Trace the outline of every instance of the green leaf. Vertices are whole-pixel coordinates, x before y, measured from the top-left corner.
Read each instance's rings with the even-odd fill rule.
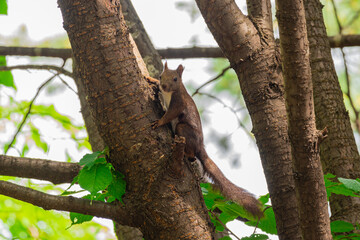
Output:
[[[74,184],[78,182],[79,175],[75,176],[70,185],[63,193],[68,191]]]
[[[110,195],[115,197],[115,198],[123,203],[122,201],[122,197],[124,194],[126,190],[126,183],[124,179],[124,175],[118,172],[113,172],[113,180],[109,186],[108,187],[108,191]]]
[[[51,117],[51,118],[60,123],[65,130],[74,131],[76,128],[76,130],[80,130],[83,129],[83,126],[77,126],[73,123],[69,117],[63,115],[56,111],[54,105],[44,106],[46,105],[33,105],[32,108],[32,115],[35,115]]]
[[[260,197],[258,200],[264,205],[269,202],[270,198],[269,192],[268,194],[261,196]]]
[[[11,72],[9,71],[0,71],[0,85],[2,85],[13,88],[15,91],[16,89],[16,85],[15,87],[13,76]],[[0,56],[0,66],[6,66],[6,60],[5,56]],[[1,1],[3,1],[4,0],[0,0],[0,5],[0,6],[2,5]],[[1,10],[1,8],[3,7],[0,7],[0,12]],[[1,12],[0,13],[1,15]]]
[[[25,141],[25,143],[21,151],[20,157],[25,157],[26,153],[29,151],[29,147],[27,143]]]
[[[59,195],[64,196],[66,196],[75,194],[80,193],[85,191],[86,190],[72,191],[68,191],[66,190]]]
[[[338,220],[331,222],[330,227],[331,225],[331,232],[337,233],[348,232],[349,232],[354,230],[354,226],[351,223],[339,220]]]
[[[218,239],[221,240],[232,240],[232,238],[228,236],[224,236],[224,237]]]
[[[96,160],[101,153],[102,152],[98,151],[90,154],[85,154],[82,159],[80,159],[79,163],[81,166],[85,166],[89,168],[89,169],[94,165]]]
[[[339,176],[338,180],[342,183],[344,184],[344,186],[356,192],[360,192],[360,183],[358,179],[352,179],[340,178]]]
[[[5,0],[0,0],[0,14],[7,15],[8,5],[7,6],[7,1]]]
[[[212,184],[208,183],[202,183],[200,184],[204,199],[205,203],[208,209],[210,209],[210,210],[215,208],[215,200],[220,199],[222,199],[223,201],[224,198],[220,193],[212,188]]]
[[[47,143],[41,139],[39,129],[34,125],[30,123],[29,124],[31,134],[31,138],[34,142],[36,146],[40,148],[46,153],[48,152],[49,148]]]
[[[359,197],[359,195],[355,194],[352,190],[347,187],[342,183],[337,182],[334,180],[331,179],[336,179],[336,176],[332,174],[326,174],[325,176],[324,174],[325,185],[328,199],[330,197],[332,193],[346,196]]]
[[[78,213],[70,212],[70,219],[72,223],[71,224],[69,227],[69,228],[74,225],[83,223],[89,221],[91,221],[93,218],[94,217],[90,215],[86,215]]]
[[[112,176],[111,171],[106,164],[95,164],[91,169],[85,168],[82,169],[79,174],[79,184],[82,188],[87,190],[93,195],[99,191],[104,190],[105,190],[108,185],[112,182]]]
[[[263,231],[270,234],[277,234],[276,224],[275,219],[274,213],[272,208],[267,208],[264,213],[264,216],[261,220],[260,218],[259,224],[257,220],[255,221],[249,221],[245,223],[246,225],[251,226],[256,226]]]
[[[252,234],[251,236],[247,237],[240,238],[243,240],[266,240],[270,238],[266,235],[264,234]]]

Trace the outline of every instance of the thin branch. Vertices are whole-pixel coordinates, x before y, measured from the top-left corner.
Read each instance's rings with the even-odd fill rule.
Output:
[[[77,95],[78,95],[77,91],[72,88],[60,75],[58,76],[62,83],[67,87],[73,92]]]
[[[207,93],[198,92],[199,95],[203,95],[213,99],[217,101],[223,105],[224,107],[229,109],[236,117],[238,121],[240,127],[247,133],[250,138],[250,139],[254,139],[254,136],[248,130],[244,124],[243,124],[241,120],[237,115],[237,111],[231,107],[229,106],[220,99],[214,96]]]
[[[347,65],[346,55],[344,51],[343,47],[341,47],[340,50],[342,54],[344,66],[345,74],[345,78],[347,86],[347,92],[345,93],[348,97],[350,104],[351,107],[354,112],[355,116],[355,125],[358,132],[360,133],[360,119],[359,112],[356,108],[351,96],[351,83],[350,76]],[[341,35],[343,30],[342,24],[341,24],[336,6],[334,0],[331,0],[331,1],[334,11],[335,18],[339,29],[339,35]]]
[[[344,28],[346,28],[352,25],[360,16],[360,9],[358,9],[355,14],[348,22],[349,23],[346,23]]]
[[[6,71],[18,69],[21,70],[27,70],[31,69],[42,70],[54,70],[59,74],[63,74],[72,78],[73,77],[72,73],[64,69],[63,66],[61,67],[50,65],[17,65],[15,66],[0,66],[0,71]]]
[[[204,87],[212,82],[216,81],[218,79],[224,75],[231,67],[232,66],[227,66],[229,67],[224,68],[220,74],[219,74],[215,77],[206,82],[196,89],[192,95],[192,97],[198,93],[200,89],[201,90]]]
[[[66,183],[71,183],[74,177],[77,175],[81,168],[79,164],[75,163],[61,162],[49,160],[41,159],[30,158],[9,156],[4,155],[0,155],[0,175],[27,178],[31,178],[41,180],[46,180],[51,182],[55,184]]]
[[[241,240],[237,235],[228,228],[226,226],[218,217],[217,214],[216,214],[211,211],[212,216],[214,216],[217,220],[224,228],[225,229],[236,238],[236,239]]]
[[[22,129],[22,128],[31,112],[31,109],[33,104],[43,87],[44,87],[54,79],[60,73],[57,73],[44,82],[38,89],[35,95],[32,100],[31,100],[29,105],[28,110],[25,114],[22,121],[17,129],[17,130],[8,146],[6,148],[4,154],[5,152],[5,156],[10,148],[11,148],[15,141],[17,136]]]
[[[46,210],[54,210],[74,212],[89,215],[105,218],[111,219],[125,225],[129,225],[130,217],[123,207],[119,204],[113,204],[97,201],[91,201],[87,199],[84,199],[72,197],[57,196],[48,194],[35,190],[12,183],[5,181],[0,181],[0,194],[19,200],[29,203],[42,208]]]

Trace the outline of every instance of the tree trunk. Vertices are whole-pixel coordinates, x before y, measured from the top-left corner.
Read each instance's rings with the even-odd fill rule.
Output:
[[[310,59],[314,92],[314,100],[317,126],[321,129],[327,127],[329,131],[328,137],[320,146],[320,155],[325,173],[331,173],[339,177],[350,178],[355,179],[360,177],[360,159],[349,117],[343,101],[343,94],[336,74],[322,13],[322,4],[317,0],[304,0],[305,7],[308,33],[308,37],[310,45]],[[356,225],[360,218],[360,198],[342,196],[333,194],[330,198],[331,216],[331,220],[344,220]]]
[[[108,2],[103,0],[93,1],[79,0],[81,1],[60,0],[59,4],[64,18],[64,27],[67,31],[72,46],[77,72],[84,87],[87,101],[96,126],[103,140],[110,150],[110,160],[116,169],[124,173],[127,183],[127,190],[124,199],[126,209],[131,213],[133,226],[140,228],[146,239],[211,239],[213,232],[206,209],[203,202],[201,192],[196,180],[186,164],[182,168],[183,160],[180,156],[171,160],[171,146],[172,138],[169,130],[164,127],[156,131],[150,129],[151,122],[158,118],[160,109],[154,100],[154,95],[144,78],[148,73],[132,39],[125,25],[119,1]],[[179,149],[177,144],[174,149]]]
[[[279,55],[276,48],[272,28],[270,1],[248,1],[248,8],[251,20],[242,13],[233,0],[195,0],[209,28],[223,52],[230,62],[237,74],[245,101],[252,120],[253,130],[259,150],[269,190],[277,224],[279,239],[301,239],[300,226],[297,209],[289,140],[288,136],[287,121],[284,94],[282,72],[279,60]]]
[[[324,239],[322,240],[332,239],[331,235],[326,193],[319,153],[319,145],[323,137],[323,133],[316,130],[313,100],[313,92],[311,78],[311,72],[309,58],[309,45],[307,37],[305,14],[303,3],[301,0],[276,0],[277,16],[279,24],[280,41],[286,91],[286,99],[289,123],[289,136],[291,141],[293,162],[294,162],[295,179],[300,216],[300,220],[302,231],[303,239]]]

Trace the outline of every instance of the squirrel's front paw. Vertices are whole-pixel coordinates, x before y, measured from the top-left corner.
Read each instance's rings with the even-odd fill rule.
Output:
[[[153,130],[154,129],[155,129],[159,127],[159,120],[154,121],[151,125]]]
[[[149,76],[144,76],[146,80],[150,83],[158,85],[160,82],[158,79],[153,78]]]

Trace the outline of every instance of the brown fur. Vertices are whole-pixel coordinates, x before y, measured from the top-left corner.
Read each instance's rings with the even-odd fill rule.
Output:
[[[185,68],[181,65],[175,70],[169,70],[165,62],[165,67],[160,79],[160,87],[165,103],[167,110],[163,117],[152,124],[154,129],[172,121],[176,121],[175,134],[186,138],[185,155],[190,159],[198,158],[202,163],[206,172],[210,175],[216,186],[226,198],[235,202],[242,206],[253,215],[258,217],[262,217],[263,213],[261,210],[259,201],[251,194],[245,190],[235,185],[225,177],[221,171],[212,160],[208,157],[203,144],[203,135],[200,117],[196,106],[193,100],[186,90],[182,82],[182,73]],[[149,78],[149,81],[153,82],[154,78]]]

